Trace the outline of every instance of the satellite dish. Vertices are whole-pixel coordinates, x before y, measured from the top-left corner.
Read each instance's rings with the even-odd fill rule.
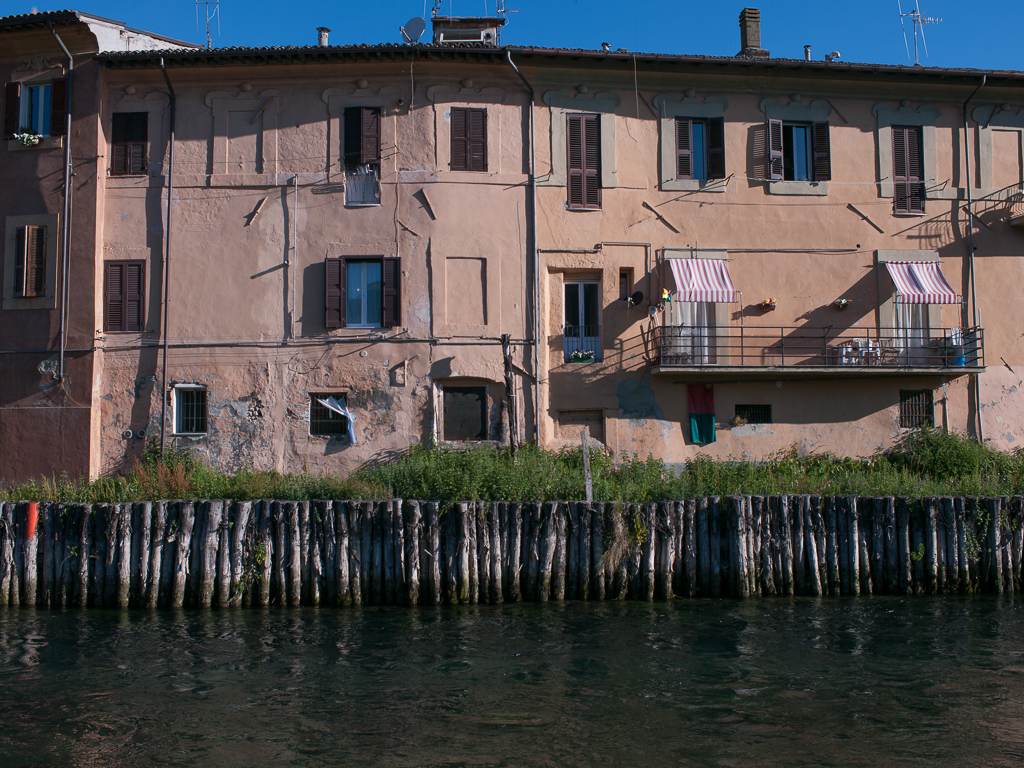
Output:
[[[406,25],[400,28],[404,41],[410,44],[417,42],[425,30],[426,24],[425,20],[421,17],[414,17],[407,22]]]
[[[635,306],[641,303],[644,299],[644,295],[641,291],[637,291],[630,296],[624,299],[627,302],[628,306]]]

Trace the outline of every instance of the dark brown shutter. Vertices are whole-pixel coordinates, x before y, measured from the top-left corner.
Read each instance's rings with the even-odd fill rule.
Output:
[[[20,132],[20,111],[21,83],[6,83],[5,96],[4,127],[4,139],[11,139],[15,134]]]
[[[401,326],[401,258],[384,258],[382,273],[382,326],[391,328]]]
[[[25,276],[25,296],[36,297],[45,296],[46,260],[46,228],[37,226],[26,227],[27,245]]]
[[[600,124],[598,115],[587,115],[583,121],[585,150],[584,154],[585,164],[586,193],[585,197],[586,207],[591,208],[601,208],[600,159]]]
[[[768,121],[768,174],[770,180],[783,180],[783,141],[782,120],[769,119]]]
[[[706,122],[707,162],[707,179],[723,179],[726,175],[724,137],[724,118],[709,118]]]
[[[584,208],[584,188],[585,184],[583,162],[583,115],[567,115],[567,194],[568,208]]]
[[[121,144],[112,144],[111,153],[111,157],[110,174],[116,176],[127,175],[129,172],[128,153],[128,144],[123,143]]]
[[[140,260],[125,261],[124,300],[124,329],[129,332],[143,332],[144,326],[145,262]]]
[[[61,79],[53,80],[51,90],[50,136],[62,136],[65,134],[66,110],[66,79]]]
[[[380,108],[352,107],[344,110],[344,162],[348,165],[362,165],[380,162]]]
[[[128,173],[135,175],[141,175],[145,173],[146,169],[146,162],[145,143],[137,142],[128,145],[127,159],[128,163]]]
[[[813,167],[813,181],[831,181],[830,141],[829,122],[812,122],[811,132]]]
[[[676,118],[676,125],[677,179],[692,179],[692,121],[684,118]]]
[[[343,260],[339,258],[328,258],[325,262],[326,292],[326,317],[325,324],[327,328],[338,328],[344,326],[344,279]]]
[[[381,150],[380,131],[380,110],[376,108],[362,108],[361,152],[362,156],[361,163],[365,164],[376,163],[380,161]]]
[[[27,261],[27,251],[28,227],[19,227],[16,231],[17,246],[14,276],[14,297],[21,297],[25,295],[25,273]]]
[[[460,108],[452,108],[450,114],[451,151],[450,168],[454,171],[462,171],[469,170],[469,154],[467,124],[467,110]]]
[[[486,111],[482,109],[470,109],[466,111],[467,159],[468,157],[467,170],[482,172],[487,171],[486,124]]]
[[[124,300],[125,284],[125,262],[105,262],[104,296],[105,312],[105,331],[110,332],[121,332],[125,330],[125,304]]]
[[[907,128],[907,161],[909,188],[909,206],[912,213],[925,213],[924,192],[924,174],[921,141],[922,128],[918,127]]]
[[[573,208],[599,209],[601,205],[600,162],[600,127],[598,115],[575,114],[567,116],[567,169],[568,207]]]
[[[892,126],[893,148],[894,213],[924,213],[923,167],[921,153],[921,128],[914,126]]]

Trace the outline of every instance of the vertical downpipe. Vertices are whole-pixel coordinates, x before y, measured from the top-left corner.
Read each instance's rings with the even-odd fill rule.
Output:
[[[987,75],[982,75],[982,81],[967,98],[963,104],[964,144],[965,149],[967,202],[968,211],[967,222],[969,245],[969,276],[971,292],[972,316],[972,326],[977,334],[978,324],[978,313],[976,296],[975,259],[972,188],[973,180],[971,173],[968,114],[967,109],[969,104],[981,88],[986,84]],[[980,391],[980,378],[978,374],[972,374],[977,424],[977,436],[980,443],[984,441],[981,412]],[[966,321],[966,315],[962,319]]]
[[[164,58],[160,57],[160,65],[170,98],[170,123],[168,169],[168,184],[163,281],[162,366],[161,413],[161,454],[166,450],[166,417],[168,394],[167,386],[168,376],[169,296],[169,273],[173,195],[174,154],[175,138],[176,95],[166,70]]]

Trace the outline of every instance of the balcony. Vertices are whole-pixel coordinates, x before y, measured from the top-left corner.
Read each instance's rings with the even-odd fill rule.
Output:
[[[917,375],[959,376],[984,370],[984,331],[980,328],[967,329],[949,328],[925,330],[812,327],[745,327],[734,328],[661,326],[653,329],[652,341],[656,362],[655,373],[738,374],[769,378],[777,373],[813,377],[875,377]]]

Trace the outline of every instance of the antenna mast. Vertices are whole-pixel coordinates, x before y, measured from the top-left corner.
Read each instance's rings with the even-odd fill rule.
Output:
[[[206,49],[212,48],[212,42],[211,27],[213,19],[216,17],[217,23],[218,36],[220,36],[219,0],[196,0],[196,9],[197,31],[199,27],[198,7],[204,4],[206,13]]]
[[[900,0],[897,0],[898,4],[899,14],[901,18],[901,27],[904,25],[903,18],[908,17],[912,20],[914,27],[914,39],[915,43],[914,62],[914,66],[920,66],[918,46],[918,32],[920,32],[921,40],[927,57],[928,54],[924,28],[925,23],[940,23],[942,19],[922,16],[919,6],[919,0],[915,0],[915,8],[907,13],[902,12]],[[906,34],[904,29],[905,45],[906,43]],[[909,46],[907,51],[909,59]]]

